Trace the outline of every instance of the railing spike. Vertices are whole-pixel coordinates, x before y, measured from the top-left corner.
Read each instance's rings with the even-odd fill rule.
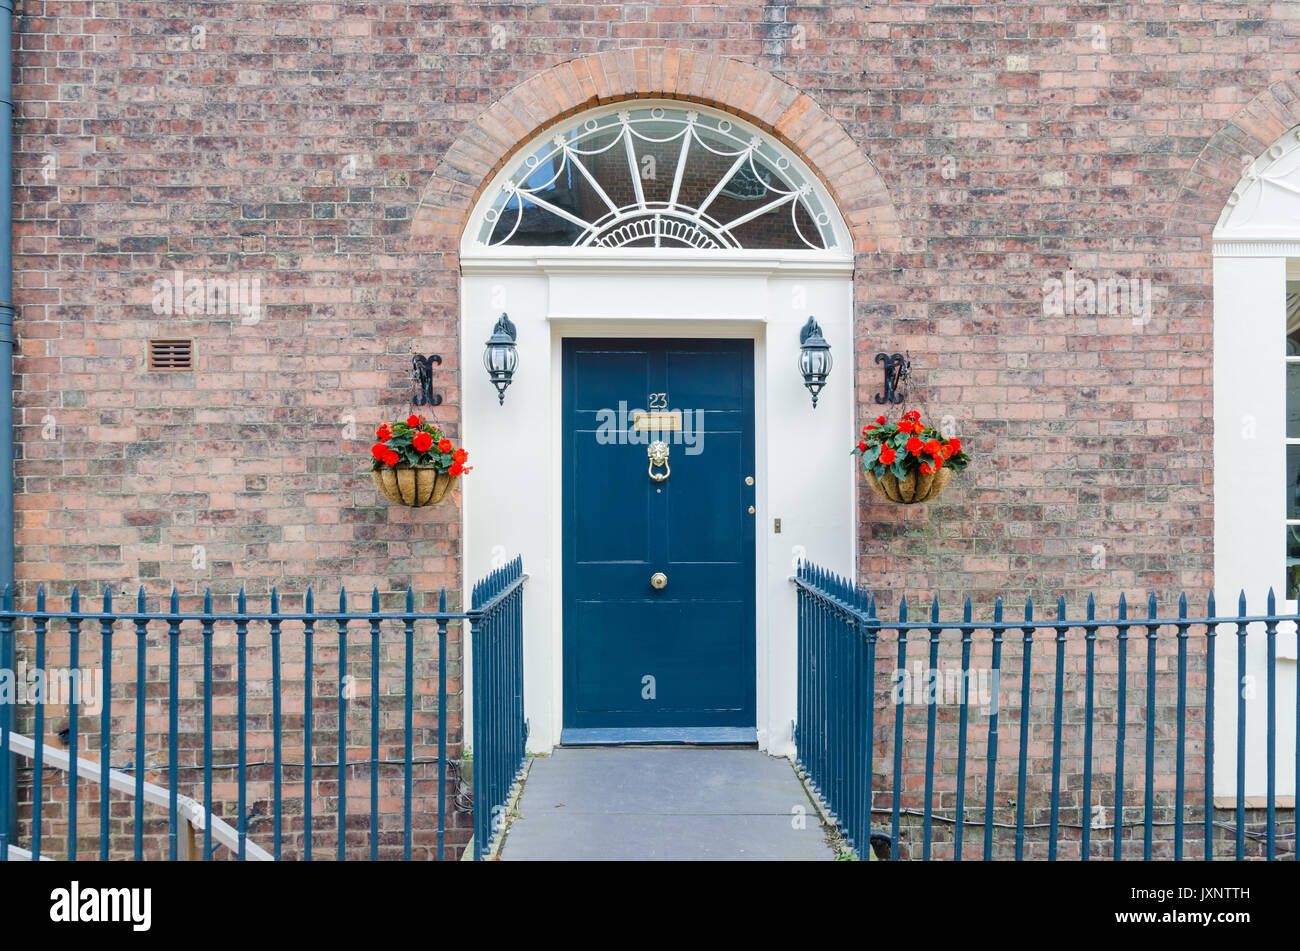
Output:
[[[179,593],[177,588],[173,585],[171,592],[169,605],[171,614],[179,614]]]
[[[80,598],[78,586],[74,583],[70,596],[70,607],[71,613],[76,614],[79,610],[80,602]]]
[[[242,615],[247,614],[246,602],[246,598],[244,586],[241,585],[237,598],[237,612]]]
[[[1058,620],[1062,621],[1065,619],[1066,611],[1066,602],[1063,594],[1058,596],[1057,610]]]
[[[1247,612],[1247,602],[1244,587],[1240,592],[1238,604],[1239,612],[1240,615],[1245,615]]]
[[[1158,612],[1157,603],[1157,599],[1154,591],[1149,592],[1148,604],[1149,618],[1152,619],[1156,618]]]
[[[279,605],[278,586],[273,586],[271,593],[271,613],[278,615],[280,612]]]
[[[931,619],[932,623],[937,623],[939,619],[939,599],[938,599],[937,593],[933,596],[931,608]]]
[[[1267,614],[1272,615],[1276,614],[1276,602],[1274,590],[1271,586],[1267,596]]]
[[[906,622],[908,617],[908,612],[906,595],[905,594],[900,598],[899,613],[899,618],[900,622]]]
[[[412,585],[408,584],[406,595],[406,613],[414,613],[414,594]]]
[[[339,603],[339,613],[346,613],[347,609],[347,599],[345,586],[340,586]]]
[[[211,588],[209,585],[205,590],[203,609],[204,614],[212,614],[212,595]]]
[[[107,614],[112,612],[112,599],[111,586],[105,583],[103,595],[103,611]],[[6,586],[6,591],[8,592],[8,586]]]
[[[1033,620],[1033,607],[1032,596],[1027,596],[1025,606],[1025,620],[1028,622]]]
[[[965,622],[970,622],[972,615],[972,601],[970,595],[968,594],[964,597],[963,608],[963,617]]]
[[[1208,603],[1207,618],[1213,618],[1216,616],[1216,610],[1215,595],[1213,590],[1210,590],[1208,598]]]
[[[1121,592],[1119,600],[1118,611],[1120,621],[1127,619],[1127,602],[1125,593]]]
[[[140,585],[138,590],[137,605],[138,612],[142,614],[146,612],[146,597],[144,585]]]
[[[310,614],[314,613],[314,598],[312,586],[308,586],[305,597],[305,613]]]
[[[1180,593],[1178,605],[1179,605],[1179,612],[1180,618],[1185,618],[1187,615],[1187,599],[1186,592],[1184,591]]]
[[[1090,592],[1087,599],[1086,609],[1087,615],[1087,620],[1091,621],[1095,619],[1095,599],[1093,593]]]
[[[37,608],[38,612],[44,612],[46,607],[46,594],[44,584],[42,583],[38,585],[37,598]]]
[[[1003,600],[1001,594],[995,598],[994,613],[994,623],[998,624],[1002,623],[1003,617]]]
[[[371,601],[372,613],[378,613],[380,609],[379,599],[379,593],[376,585],[372,589],[372,597]]]
[[[446,613],[446,603],[447,597],[446,592],[446,588],[442,587],[440,590],[439,601],[439,613]]]

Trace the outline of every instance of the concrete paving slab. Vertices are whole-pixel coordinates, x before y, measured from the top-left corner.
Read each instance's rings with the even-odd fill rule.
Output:
[[[535,759],[501,854],[502,860],[833,860],[815,810],[788,760],[770,757],[755,750],[623,747],[558,749],[550,756]]]

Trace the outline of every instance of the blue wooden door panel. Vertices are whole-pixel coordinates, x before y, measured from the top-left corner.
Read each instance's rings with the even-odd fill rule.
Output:
[[[564,742],[692,741],[699,742],[753,741],[755,718],[755,558],[754,487],[745,483],[754,470],[752,341],[706,340],[569,340],[563,345]],[[654,400],[683,413],[687,438],[668,433],[670,477],[659,483],[648,476],[647,436],[629,431],[633,410],[648,408]],[[668,575],[668,587],[658,592],[649,582],[657,570]],[[610,416],[617,416],[622,435],[609,426]]]

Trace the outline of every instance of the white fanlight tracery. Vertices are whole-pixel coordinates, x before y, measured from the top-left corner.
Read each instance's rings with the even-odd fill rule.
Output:
[[[736,118],[706,110],[688,110],[666,105],[644,105],[585,114],[529,151],[497,180],[473,236],[478,247],[528,246],[608,248],[658,248],[803,250],[828,251],[843,247],[835,214],[804,168],[788,151]]]

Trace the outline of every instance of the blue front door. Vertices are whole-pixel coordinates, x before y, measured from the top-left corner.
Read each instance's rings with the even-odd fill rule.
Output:
[[[565,339],[563,349],[563,609],[564,743],[673,742],[755,742],[755,504],[752,340]],[[663,442],[668,454],[656,465],[650,449]]]

